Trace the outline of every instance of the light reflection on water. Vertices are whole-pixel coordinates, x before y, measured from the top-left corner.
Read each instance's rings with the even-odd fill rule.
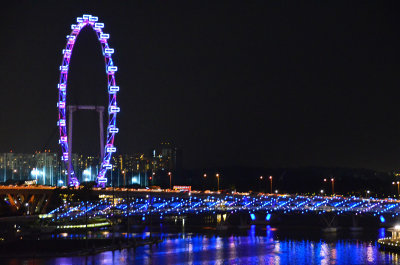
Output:
[[[314,230],[308,233],[314,236],[295,235],[300,231],[293,230],[289,232],[269,227],[252,227],[246,231],[234,232],[227,232],[222,234],[188,233],[163,233],[164,242],[157,245],[138,247],[135,252],[133,249],[118,251],[110,251],[87,257],[70,257],[39,259],[20,259],[0,260],[1,264],[65,265],[70,264],[76,265],[83,264],[93,265],[120,264],[256,264],[370,264],[398,264],[399,256],[395,253],[380,251],[376,243],[376,239],[385,236],[385,230],[380,229],[370,235],[361,234],[357,236],[350,237],[332,236],[328,237]],[[147,235],[148,230],[142,232]]]

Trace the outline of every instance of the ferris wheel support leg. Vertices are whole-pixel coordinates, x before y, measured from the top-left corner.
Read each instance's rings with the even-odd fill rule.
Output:
[[[67,169],[68,177],[68,185],[71,185],[72,183],[71,168],[72,170],[71,164],[72,166],[72,135],[73,117],[73,110],[71,107],[69,110],[69,116],[68,123],[69,121],[68,132],[68,165]]]
[[[99,128],[100,132],[99,136],[100,140],[100,159],[99,159],[101,162],[104,156],[104,136],[103,119],[103,114],[104,106],[103,109],[99,108],[97,108],[97,110],[99,113]]]

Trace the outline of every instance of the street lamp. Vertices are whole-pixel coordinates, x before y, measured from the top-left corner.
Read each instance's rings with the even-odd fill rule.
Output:
[[[320,191],[320,192],[323,196],[324,191],[322,188]]]
[[[149,184],[153,185],[153,179],[155,176],[155,172],[152,172],[152,174],[149,179],[150,179],[151,183]]]
[[[332,186],[332,196],[335,192],[334,191],[334,183],[335,179],[333,178],[331,178]]]
[[[206,184],[207,178],[207,174],[205,173],[204,172],[203,177],[204,181],[202,182],[203,184],[203,190],[206,190],[206,188],[207,184],[206,186],[207,182]]]
[[[170,191],[172,188],[172,173],[170,172],[168,172],[168,174],[170,181]]]
[[[396,185],[397,183],[398,196],[400,195],[400,191],[399,186],[400,182],[398,181],[396,182],[392,182],[393,185]]]
[[[217,190],[219,193],[219,177],[220,177],[219,173],[216,174],[217,180]]]
[[[124,183],[125,188],[127,184],[126,183],[126,174],[125,170],[122,170],[121,172],[123,175]]]
[[[265,193],[267,193],[267,187],[268,183],[266,179],[266,188]],[[261,181],[264,179],[263,176],[261,176],[259,177]]]
[[[272,195],[272,185],[273,177],[271,176],[269,176],[270,184],[270,192]]]

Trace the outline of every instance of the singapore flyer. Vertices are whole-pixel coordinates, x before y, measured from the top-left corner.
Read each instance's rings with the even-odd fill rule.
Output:
[[[106,174],[108,169],[112,169],[110,162],[112,155],[116,150],[114,143],[114,136],[119,130],[116,126],[116,122],[117,114],[120,110],[117,104],[117,93],[120,87],[116,85],[115,77],[115,73],[119,69],[113,64],[112,56],[114,49],[110,48],[107,41],[111,35],[103,33],[104,23],[98,22],[98,17],[86,14],[76,19],[77,24],[71,24],[71,34],[66,36],[67,42],[65,47],[62,51],[63,56],[60,68],[60,77],[58,85],[59,96],[57,105],[59,114],[57,124],[59,128],[59,132],[60,136],[59,141],[62,151],[62,159],[67,170],[69,186],[79,186],[79,181],[75,174],[74,170],[72,166],[71,146],[68,146],[67,121],[66,117],[67,107],[67,89],[68,71],[71,57],[75,43],[80,32],[84,27],[88,26],[93,29],[101,45],[102,51],[105,61],[105,68],[107,76],[107,90],[109,99],[108,108],[108,121],[106,143],[104,147],[103,155],[100,159],[101,163],[96,182],[100,186],[105,187],[107,181]]]

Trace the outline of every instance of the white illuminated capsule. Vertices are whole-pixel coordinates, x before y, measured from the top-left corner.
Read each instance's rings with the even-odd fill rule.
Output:
[[[67,136],[61,136],[60,138],[61,142],[67,142]]]
[[[110,86],[109,88],[109,92],[110,94],[114,94],[120,90],[119,87],[120,86]]]
[[[77,19],[76,19],[78,23],[79,23],[83,22],[83,18],[81,17],[77,17]]]
[[[60,68],[59,68],[61,72],[66,73],[64,72],[68,72],[68,65],[64,65],[66,66],[60,66]]]
[[[58,84],[58,87],[60,91],[65,92],[66,88],[66,84]]]
[[[76,40],[76,36],[74,35],[68,35],[65,37],[69,40]]]
[[[75,24],[72,24],[71,27],[72,31],[73,30],[79,29],[79,26]]]
[[[112,169],[113,165],[112,167],[112,164],[104,164],[104,168],[108,169]]]
[[[83,20],[89,20],[91,16],[92,15],[86,14],[85,14],[82,16]]]
[[[65,102],[63,101],[61,101],[57,103],[58,108],[63,109],[65,108]]]
[[[98,183],[106,183],[107,181],[107,179],[105,178],[99,178],[97,179]]]
[[[90,22],[97,22],[98,21],[98,17],[94,16],[90,16],[89,19]]]
[[[100,35],[100,39],[109,39],[110,35],[105,33],[101,33]]]
[[[64,160],[68,160],[68,154],[66,151],[64,154],[63,152],[63,156]]]
[[[120,112],[120,108],[116,106],[110,106],[109,109],[109,113],[111,113],[111,114]]]
[[[58,126],[66,126],[66,122],[65,119],[60,119],[57,123]]]
[[[118,67],[116,66],[108,66],[107,69],[108,72],[116,72],[118,69]]]
[[[104,28],[104,23],[95,23],[94,26],[96,28]]]
[[[112,48],[106,48],[104,51],[105,54],[113,54],[114,53],[114,49]]]
[[[106,148],[106,151],[110,153],[116,152],[116,147],[110,146]]]
[[[109,133],[118,133],[119,132],[119,128],[113,127],[109,127],[108,129]]]

